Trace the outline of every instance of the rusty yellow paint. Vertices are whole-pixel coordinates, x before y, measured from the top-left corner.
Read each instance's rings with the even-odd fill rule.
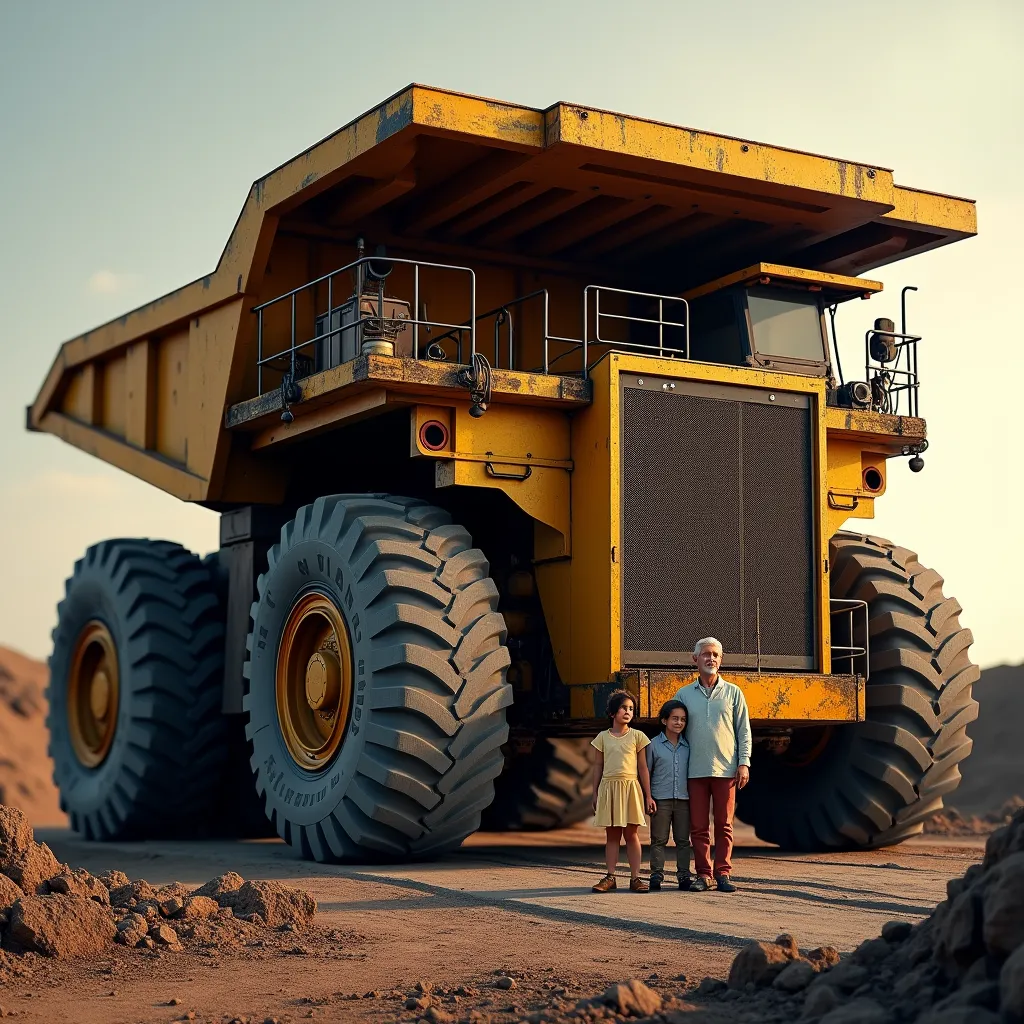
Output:
[[[739,673],[730,671],[723,676],[743,691],[753,727],[783,727],[811,724],[839,724],[865,721],[865,680],[859,676],[785,673]],[[570,692],[570,714],[573,719],[602,719],[608,692],[615,687],[622,687],[637,698],[638,718],[656,721],[661,705],[674,696],[679,688],[694,682],[695,673],[682,669],[675,671],[635,669],[619,673],[613,682],[576,686]]]
[[[841,160],[571,104],[559,103],[547,111],[547,136],[549,145],[559,142],[585,147],[605,153],[634,158],[643,158],[716,175],[726,174],[771,186],[788,186],[872,204],[881,212],[892,207],[894,186],[891,170],[871,165]]]
[[[861,720],[858,701],[864,686],[864,680],[853,676],[813,674],[764,674],[728,672],[726,677],[743,691],[751,718],[755,724],[778,724],[794,722],[855,722]],[[662,703],[674,696],[679,688],[693,681],[695,674],[691,672],[665,673],[650,671],[640,678],[641,707],[646,703],[649,717],[655,717]]]
[[[745,269],[720,278],[684,293],[683,297],[689,300],[738,284],[753,283],[766,276],[774,281],[784,281],[805,286],[818,286],[831,292],[846,293],[850,295],[869,295],[883,291],[883,284],[878,281],[768,263],[759,263]]]
[[[125,437],[128,442],[138,448],[151,449],[155,447],[156,407],[156,370],[155,347],[149,339],[143,339],[129,346],[126,351],[126,369],[125,390],[126,416]]]
[[[544,467],[531,468],[530,474],[521,474],[521,463],[495,461],[489,464],[495,472],[504,475],[494,476],[483,462],[446,459],[437,461],[435,469],[435,487],[442,488],[457,486],[495,489],[503,492],[538,524],[542,524],[557,535],[565,553],[570,535],[569,500],[569,472],[563,469]]]
[[[570,554],[570,472],[573,466],[570,456],[570,423],[564,412],[534,408],[526,415],[516,406],[493,404],[484,417],[470,417],[468,404],[464,401],[445,410],[449,427],[449,449],[442,453],[432,452],[421,444],[418,427],[429,418],[439,418],[437,407],[418,408],[412,419],[413,427],[411,443],[418,454],[438,459],[435,481],[438,487],[457,486],[484,487],[501,490],[540,525],[547,528],[540,533],[550,552],[549,557],[562,557]]]
[[[411,116],[415,124],[483,139],[489,139],[519,147],[540,148],[545,147],[545,115],[541,110],[496,100],[442,90],[422,85],[415,85],[410,90],[412,107]]]
[[[977,216],[976,205],[973,200],[949,196],[896,185],[893,192],[894,208],[882,215],[886,220],[895,221],[910,227],[934,228],[961,237],[969,237],[977,234]]]
[[[828,407],[825,416],[828,432],[891,446],[896,451],[903,445],[924,439],[926,435],[926,423],[924,419],[869,411]]]
[[[189,337],[187,328],[160,339],[156,347],[157,376],[155,392],[155,451],[164,458],[180,464],[186,464],[188,448],[189,404]]]
[[[388,391],[382,388],[372,388],[318,407],[300,418],[296,417],[291,423],[284,423],[279,419],[256,434],[250,442],[250,450],[257,451],[279,444],[286,444],[311,437],[321,432],[377,414],[403,403],[389,399]]]
[[[826,410],[828,477],[825,512],[827,516],[826,537],[832,537],[849,519],[873,519],[875,500],[885,494],[887,475],[887,460],[901,455],[904,446],[925,439],[926,425],[923,419],[872,412],[831,407]],[[870,467],[881,474],[881,487],[871,491],[866,485],[865,474]]]
[[[883,218],[935,232],[936,244],[975,231],[973,203],[894,185],[889,170],[560,102],[545,110],[412,84],[254,183],[213,273],[63,344],[29,413],[29,426],[40,430],[48,412],[60,411],[78,421],[126,437],[153,456],[153,474],[162,475],[155,462],[167,458],[209,482],[203,500],[226,500],[220,484],[231,476],[229,439],[223,435],[223,411],[249,396],[255,341],[250,307],[259,301],[280,219],[353,174],[369,173],[374,192],[352,208],[369,210],[381,195],[407,195],[419,188],[415,163],[418,137],[427,136],[509,160],[510,184],[516,180],[518,161],[536,160],[547,150],[577,154],[579,160],[549,159],[544,187],[559,187],[558,174],[574,189],[580,174],[598,174],[652,189],[703,188],[710,196],[737,195],[749,206],[820,218],[820,231],[844,229]],[[566,378],[523,377],[504,371],[495,374],[495,386],[522,401],[565,398],[554,392]],[[439,384],[418,364],[407,364],[392,375],[396,389]],[[307,384],[314,399],[348,383],[343,372]],[[172,351],[186,335],[189,355],[180,381]],[[146,360],[136,363],[142,342],[152,345]],[[156,380],[139,383],[142,365]],[[94,365],[90,382],[76,371]],[[252,429],[269,428],[271,415]]]

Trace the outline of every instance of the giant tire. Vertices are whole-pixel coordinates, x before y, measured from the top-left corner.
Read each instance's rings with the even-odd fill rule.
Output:
[[[596,752],[589,740],[569,737],[549,738],[537,738],[528,754],[509,753],[506,757],[504,769],[496,784],[495,800],[483,815],[482,827],[492,831],[547,830],[570,826],[592,816],[593,768]]]
[[[304,856],[320,861],[397,860],[436,855],[456,847],[479,826],[481,811],[491,802],[507,731],[504,709],[511,703],[504,621],[496,611],[498,595],[485,558],[462,527],[452,524],[447,512],[415,499],[381,495],[334,495],[301,508],[268,555],[268,570],[258,581],[258,600],[253,606],[244,702],[257,788],[278,834]],[[349,646],[340,692],[352,691],[346,715],[338,697],[336,725],[330,723],[323,767],[309,767],[296,753],[291,711],[278,711],[279,673],[290,679],[288,638],[298,636],[306,619],[294,620],[311,602],[328,616],[341,615],[337,650]],[[297,706],[295,721],[306,712]]]
[[[959,624],[960,604],[943,594],[941,576],[921,565],[915,553],[879,538],[840,532],[830,545],[832,596],[865,600],[869,608],[870,666],[864,723],[819,730],[797,730],[789,751],[782,756],[756,751],[749,784],[739,795],[738,815],[753,825],[759,838],[793,849],[873,848],[893,844],[921,832],[925,821],[943,807],[943,798],[960,784],[959,762],[969,754],[972,744],[965,727],[978,716],[971,690],[980,673],[967,654],[973,635]]]
[[[75,567],[58,610],[50,667],[48,726],[55,781],[73,829],[90,839],[102,840],[196,834],[206,831],[226,753],[220,710],[224,638],[222,611],[210,569],[178,544],[160,541],[117,539],[91,546]],[[117,677],[107,715],[114,715],[108,749],[83,761],[80,713],[71,701],[82,685],[81,665],[89,663],[93,635],[110,644],[111,675]]]

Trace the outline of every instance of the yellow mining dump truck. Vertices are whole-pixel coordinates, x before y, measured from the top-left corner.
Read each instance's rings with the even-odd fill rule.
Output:
[[[957,604],[911,550],[840,528],[871,516],[891,470],[921,469],[927,434],[918,412],[918,338],[864,272],[975,233],[973,203],[894,184],[892,171],[562,103],[541,110],[413,85],[254,183],[214,273],[64,344],[27,417],[30,429],[49,432],[181,498],[220,512],[220,551],[204,559],[163,540],[108,540],[88,550],[66,585],[51,658],[50,728],[56,780],[75,829],[94,839],[245,827],[247,802],[301,853],[319,860],[417,857],[449,850],[481,826],[540,829],[579,820],[589,813],[588,739],[603,727],[607,692],[626,686],[652,728],[659,705],[690,677],[694,639],[712,633],[725,642],[725,675],[744,689],[755,730],[755,761],[738,811],[764,839],[800,849],[882,846],[918,832],[958,782],[977,675]],[[841,302],[875,299],[857,330],[864,365],[840,367],[830,316]]]

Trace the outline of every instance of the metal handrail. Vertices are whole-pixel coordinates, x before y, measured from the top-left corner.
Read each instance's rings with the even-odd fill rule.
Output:
[[[857,658],[864,658],[864,679],[869,679],[870,672],[869,609],[866,601],[856,599],[830,598],[830,618],[840,615],[849,615],[849,645],[829,644],[834,660],[849,661],[850,674],[855,674],[854,663]],[[864,646],[854,645],[855,627],[855,617],[859,609],[863,614],[863,626]],[[841,652],[836,659],[837,652]]]
[[[876,379],[885,380],[885,396],[895,396],[895,402],[890,402],[890,412],[898,414],[900,393],[906,391],[908,395],[908,415],[915,417],[919,416],[919,395],[920,381],[917,358],[917,344],[923,337],[902,332],[880,330],[872,328],[865,332],[865,378],[870,384],[873,373]],[[895,339],[896,356],[890,363],[881,363],[872,359],[870,353],[870,341],[873,334]],[[906,353],[906,367],[899,366]]]
[[[500,333],[503,325],[508,331],[508,369],[515,369],[515,324],[511,309],[537,299],[542,301],[543,374],[549,374],[553,363],[582,350],[580,374],[586,380],[589,376],[588,348],[599,345],[666,355],[665,328],[684,331],[684,359],[690,359],[690,319],[688,301],[678,296],[641,292],[592,284],[585,286],[582,296],[582,337],[574,338],[551,334],[550,328],[550,295],[548,289],[541,288],[482,313],[476,314],[476,275],[472,268],[461,266],[384,256],[365,255],[339,268],[301,285],[253,308],[257,318],[257,384],[259,393],[263,392],[263,367],[284,359],[288,360],[287,378],[293,382],[296,378],[296,356],[302,350],[348,331],[357,330],[367,322],[384,319],[384,279],[372,274],[367,277],[376,283],[377,309],[347,324],[332,329],[330,320],[335,311],[333,277],[355,270],[357,311],[360,299],[369,293],[364,290],[364,266],[376,261],[412,266],[414,275],[413,316],[400,322],[413,327],[413,359],[420,359],[420,327],[443,329],[444,333],[430,341],[432,346],[451,338],[456,339],[458,363],[463,364],[463,334],[468,331],[470,338],[470,364],[477,351],[477,324],[494,317],[494,366],[500,365]],[[469,319],[460,323],[449,323],[420,316],[420,268],[429,268],[469,274]],[[297,339],[297,316],[296,297],[305,290],[314,288],[326,282],[328,295],[326,332],[301,341]],[[264,314],[269,308],[286,301],[290,304],[289,346],[268,356],[264,355]],[[658,345],[615,340],[602,335],[602,321],[610,320],[652,325],[658,329]],[[603,293],[627,296],[657,301],[657,318],[611,312],[602,306]],[[684,322],[665,320],[665,306],[671,303],[683,305]],[[569,349],[552,358],[551,342],[567,344]],[[590,305],[592,295],[594,306],[593,333],[591,338]]]
[[[257,379],[258,393],[262,393],[262,376],[263,366],[284,356],[290,357],[290,379],[295,380],[296,352],[350,330],[356,330],[366,322],[383,319],[384,284],[382,279],[371,276],[378,284],[379,301],[376,315],[361,316],[355,321],[302,342],[296,342],[296,296],[307,289],[313,288],[326,281],[328,286],[328,319],[334,311],[333,298],[333,277],[351,270],[356,270],[356,301],[363,296],[363,265],[375,262],[412,266],[414,275],[413,317],[401,322],[413,326],[413,358],[419,359],[419,328],[422,326],[469,330],[471,357],[476,354],[476,276],[473,268],[386,256],[363,256],[348,264],[297,287],[253,308],[252,312],[257,315]],[[467,273],[470,277],[469,299],[470,305],[470,318],[466,326],[419,318],[420,267]],[[286,300],[290,301],[290,346],[266,358],[263,354],[263,317],[266,309]]]
[[[590,368],[587,357],[588,344],[613,345],[636,350],[656,352],[664,359],[664,331],[666,327],[684,330],[685,344],[685,359],[690,360],[690,319],[688,302],[685,298],[655,293],[648,293],[591,284],[584,289],[583,302],[583,375],[587,378]],[[658,329],[658,346],[639,343],[618,341],[601,337],[601,318],[656,325]],[[611,313],[601,310],[601,296],[602,292],[658,300],[658,319]],[[681,303],[684,309],[684,320],[682,324],[664,319],[664,302]],[[589,296],[594,293],[595,313],[595,334],[593,342],[589,340],[588,320]]]

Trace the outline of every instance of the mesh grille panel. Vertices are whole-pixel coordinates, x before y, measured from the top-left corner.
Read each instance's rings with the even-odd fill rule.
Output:
[[[757,652],[757,598],[760,602],[762,658],[783,658],[797,668],[814,654],[810,476],[810,410],[683,393],[682,383],[674,393],[625,387],[622,398],[622,523],[623,645],[631,664],[688,663],[694,639],[712,632],[724,642],[728,662],[752,664]]]
[[[743,652],[757,652],[757,606],[760,598],[761,652],[765,655],[813,654],[813,626],[810,583],[811,561],[810,450],[809,414],[807,410],[747,403],[742,408],[744,592]]]

